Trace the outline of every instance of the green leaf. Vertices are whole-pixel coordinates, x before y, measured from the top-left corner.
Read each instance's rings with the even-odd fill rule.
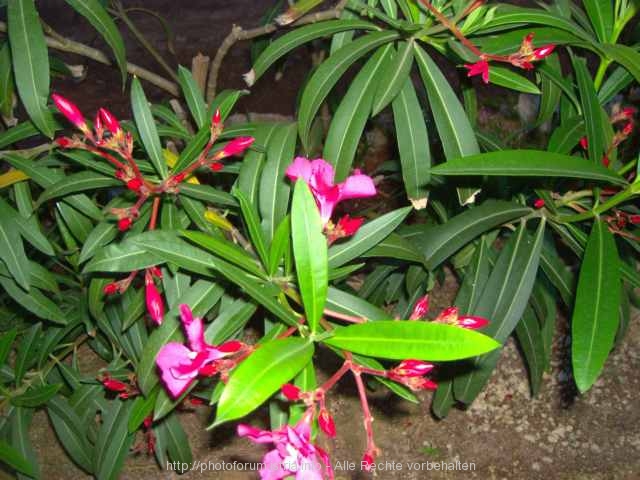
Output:
[[[390,314],[380,309],[374,305],[359,297],[330,286],[328,292],[326,307],[331,310],[341,313],[371,320],[386,320],[390,318]]]
[[[630,85],[634,81],[634,77],[623,67],[616,67],[607,77],[598,91],[598,98],[601,105],[605,105],[611,101],[616,95]],[[640,78],[640,67],[638,70],[638,78]]]
[[[0,133],[0,148],[3,148],[11,144],[19,141],[39,134],[39,131],[31,121],[25,121]]]
[[[146,397],[141,395],[136,398],[133,404],[131,413],[130,414],[128,422],[128,429],[129,433],[133,433],[138,430],[144,421],[153,411],[157,396],[161,389],[154,389],[150,395]]]
[[[580,392],[585,392],[592,386],[601,372],[614,343],[615,335],[619,321],[618,309],[621,291],[620,261],[613,235],[609,231],[606,222],[597,220],[593,225],[585,251],[579,277],[574,309],[572,316],[572,363],[575,381]]]
[[[367,34],[350,43],[333,54],[318,67],[307,83],[302,93],[298,115],[299,134],[304,147],[308,150],[311,142],[309,134],[314,117],[329,92],[351,65],[356,61],[378,46],[388,43],[398,38],[399,34],[393,31],[385,31]]]
[[[148,155],[155,169],[162,179],[167,178],[167,165],[163,155],[160,140],[157,131],[155,121],[151,112],[149,104],[139,80],[134,77],[131,87],[131,96],[133,115],[143,144]]]
[[[598,39],[601,43],[609,43],[611,40],[614,24],[614,20],[613,3],[608,0],[583,0],[583,4],[595,31]]]
[[[376,257],[393,258],[399,260],[403,260],[416,263],[423,263],[425,259],[423,255],[408,241],[403,237],[395,233],[392,233],[374,247],[363,254],[364,257]]]
[[[314,351],[314,344],[302,338],[287,338],[269,341],[261,345],[233,371],[218,403],[216,419],[211,427],[243,417],[259,406],[284,384],[295,376],[310,360]]]
[[[512,202],[489,200],[450,219],[446,223],[435,226],[429,226],[422,229],[418,237],[412,240],[412,243],[424,245],[423,250],[425,255],[427,267],[432,270],[449,258],[458,250],[483,233],[503,224],[524,216],[530,213],[532,209]]]
[[[13,343],[17,335],[17,331],[16,326],[10,330],[4,333],[0,338],[0,366],[4,365],[5,362],[8,356],[11,351]]]
[[[274,237],[271,244],[268,261],[268,273],[271,277],[276,274],[278,267],[283,256],[287,257],[290,253],[291,239],[290,235],[291,231],[290,217],[286,216],[282,221],[274,233]]]
[[[328,256],[329,268],[335,269],[356,258],[377,245],[398,227],[410,212],[412,207],[405,207],[387,213],[378,218],[363,225],[352,238],[340,244],[330,247]]]
[[[118,230],[115,224],[108,222],[99,222],[87,237],[80,253],[79,262],[82,263],[89,259],[100,249],[114,240],[118,234]]]
[[[17,89],[21,100],[30,118],[40,131],[49,138],[53,138],[52,116],[47,107],[47,102],[49,95],[50,77],[48,52],[39,16],[35,7],[34,0],[12,0],[8,5],[7,14],[9,42],[11,47],[13,68]]]
[[[48,403],[47,408],[47,412],[59,440],[66,452],[76,464],[89,473],[93,472],[92,458],[93,454],[93,446],[88,440],[86,434],[86,427],[76,411],[70,406],[68,401],[62,397],[58,396],[51,399]]]
[[[597,163],[588,162],[578,157],[564,155],[552,152],[533,150],[504,150],[465,157],[448,161],[432,169],[432,174],[454,176],[482,175],[493,176],[542,177],[561,177],[577,178],[607,182],[617,185],[626,185],[626,180],[617,174]]]
[[[110,402],[108,409],[102,411],[102,424],[97,434],[97,439],[95,447],[94,467],[96,479],[101,480],[116,480],[119,476],[127,455],[135,437],[128,432],[128,419],[130,414],[132,402],[115,400]]]
[[[226,192],[207,185],[200,185],[188,183],[184,183],[180,185],[180,194],[218,206],[236,206],[237,204],[233,196]]]
[[[178,69],[179,82],[184,96],[192,116],[194,119],[198,128],[202,128],[207,122],[208,118],[207,111],[207,106],[205,102],[203,94],[189,70],[180,65]]]
[[[0,113],[7,118],[9,118],[13,109],[13,102],[15,87],[13,76],[11,61],[10,48],[8,43],[4,43],[0,48]]]
[[[7,202],[0,198],[0,258],[5,264],[11,275],[20,286],[27,291],[30,289],[29,276],[30,267],[28,261],[20,234],[19,223],[24,221],[19,215]]]
[[[562,93],[561,89],[547,76],[541,75],[540,81],[541,87],[541,92],[540,105],[535,125],[540,125],[552,119],[558,107]],[[558,75],[562,77],[560,60],[557,53],[554,53],[546,59],[543,64],[553,71]]]
[[[536,396],[539,391],[544,371],[545,358],[543,340],[539,322],[531,307],[527,307],[520,322],[518,324],[515,330],[516,335],[525,357],[528,368],[532,395]]]
[[[592,79],[588,71],[585,59],[574,57],[573,64],[579,91],[588,142],[588,151],[590,160],[600,165],[605,146],[604,134],[602,130],[602,111]]]
[[[61,383],[54,384],[44,385],[36,387],[32,387],[24,393],[20,395],[11,398],[11,402],[14,406],[35,408],[45,403],[55,395],[62,386]]]
[[[538,269],[545,223],[541,221],[533,238],[527,233],[524,220],[504,247],[486,284],[477,306],[471,313],[491,321],[483,331],[499,342],[503,344],[515,328],[525,309],[533,287]],[[490,377],[500,355],[500,350],[473,360],[474,369],[463,375],[456,377],[454,383],[455,398],[470,405]]]
[[[455,159],[479,153],[479,148],[474,131],[461,103],[449,83],[433,60],[421,47],[415,45],[416,60],[425,86],[437,130],[443,146],[444,154],[447,160]],[[475,196],[477,189],[458,189],[459,202],[463,205],[474,202]]]
[[[386,107],[398,94],[402,88],[406,85],[413,64],[413,50],[414,40],[400,42],[397,51],[392,57],[388,57],[383,67],[373,101],[372,108],[372,116],[376,115]]]
[[[335,181],[342,181],[347,177],[351,169],[359,142],[370,114],[375,91],[378,87],[382,68],[392,49],[392,44],[378,48],[352,81],[348,90],[337,109],[332,119],[324,146],[323,157],[335,167]]]
[[[313,195],[304,181],[297,181],[294,190],[291,212],[291,228],[293,249],[299,288],[302,299],[308,325],[312,333],[316,333],[318,322],[322,317],[327,295],[328,281],[327,250],[327,240],[323,233],[322,221]]]
[[[244,220],[252,243],[256,251],[264,266],[268,267],[268,254],[263,233],[260,226],[260,220],[256,209],[242,190],[236,189],[233,193],[239,202]]]
[[[585,135],[585,126],[583,116],[576,116],[565,120],[559,127],[555,129],[549,140],[547,149],[552,152],[568,155],[578,143],[580,139]]]
[[[634,48],[621,44],[610,44],[600,46],[607,56],[624,67],[636,80],[638,82],[640,82],[640,53]]]
[[[251,148],[245,156],[240,168],[237,180],[237,188],[242,191],[252,205],[257,205],[259,187],[261,178],[260,174],[267,155],[266,151],[260,151]],[[279,127],[278,123],[269,123],[267,124],[258,126],[255,131],[255,144],[264,146],[269,145],[270,140]]]
[[[260,277],[264,277],[264,273],[259,266],[256,260],[244,250],[240,247],[231,242],[205,233],[194,231],[184,231],[181,234],[193,242],[212,252],[219,257],[227,260]]]
[[[289,183],[285,177],[286,169],[293,159],[296,145],[296,128],[294,123],[279,125],[267,146],[267,160],[264,166],[260,180],[259,199],[259,210],[262,217],[262,226],[267,244],[271,244],[276,227],[287,214],[289,202],[290,190]]]
[[[99,0],[66,0],[76,11],[86,18],[104,39],[110,47],[113,53],[121,73],[123,87],[126,82],[127,72],[127,65],[125,47],[124,42],[116,25]]]
[[[492,65],[489,71],[489,79],[490,83],[505,87],[520,92],[539,95],[541,92],[537,86],[525,77],[516,73],[509,68]]]
[[[554,245],[551,241],[545,241],[541,253],[540,265],[544,273],[551,283],[558,291],[561,298],[567,307],[571,307],[573,303],[575,287],[575,279],[573,274],[563,260],[559,257]]]
[[[45,190],[38,199],[38,205],[54,198],[61,197],[77,192],[89,190],[93,191],[97,189],[119,186],[122,183],[117,179],[112,177],[108,177],[98,173],[90,171],[84,171],[65,176]]]
[[[184,430],[177,415],[171,415],[164,420],[154,429],[158,442],[158,448],[166,450],[172,462],[179,462],[179,464],[192,464],[193,458],[187,435]]]
[[[27,409],[20,407],[16,407],[11,416],[11,428],[10,443],[13,448],[17,450],[21,457],[27,461],[31,467],[31,473],[29,477],[37,480],[40,479],[40,470],[35,452],[29,436],[29,429],[33,416],[33,409]]]
[[[133,270],[139,270],[163,263],[164,259],[149,252],[143,247],[131,241],[124,241],[120,243],[112,243],[98,252],[87,264],[83,270],[85,273],[102,271],[105,272],[129,272]]]
[[[477,332],[454,326],[436,323],[400,321],[377,321],[335,328],[333,336],[323,341],[329,345],[367,356],[399,360],[410,358],[419,360],[446,361],[467,358],[494,350],[500,345],[491,338]]]
[[[408,198],[412,201],[415,208],[420,209],[425,207],[428,191],[424,187],[430,182],[431,155],[427,128],[422,110],[414,87],[411,78],[407,78],[404,84],[392,103],[398,148],[402,170],[402,176]]]
[[[332,20],[317,23],[297,28],[271,42],[254,63],[251,71],[245,75],[245,80],[249,86],[253,85],[257,79],[261,77],[268,68],[281,58],[294,49],[303,44],[318,38],[329,36],[341,32],[358,29],[365,30],[374,30],[378,28],[372,23],[360,20]]]
[[[0,440],[0,461],[11,468],[30,477],[35,478],[36,474],[30,462],[22,456],[21,452],[3,440]]]

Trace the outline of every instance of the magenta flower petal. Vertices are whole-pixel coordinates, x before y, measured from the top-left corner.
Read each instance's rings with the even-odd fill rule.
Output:
[[[176,342],[168,342],[159,352],[156,358],[156,363],[161,372],[161,377],[166,387],[174,399],[178,397],[189,387],[198,373],[197,368],[190,377],[186,373],[187,369],[192,363],[193,352],[183,345]],[[173,372],[180,373],[179,378]]]
[[[322,191],[331,188],[334,184],[335,171],[332,165],[323,159],[319,158],[312,161],[310,163],[312,175],[310,180],[313,188]]]
[[[262,461],[264,467],[259,471],[261,480],[280,480],[290,475],[292,473],[283,468],[283,462],[284,460],[277,449],[274,449],[265,454]]]
[[[246,424],[239,424],[237,427],[237,432],[238,436],[243,437],[248,437],[252,441],[256,443],[274,443],[281,438],[281,434],[274,432],[259,429]]]
[[[204,337],[204,330],[203,323],[201,318],[194,318],[191,310],[187,304],[181,304],[179,308],[183,327],[187,336],[188,342],[191,349],[198,352],[205,350],[207,347]]]
[[[292,182],[300,178],[309,183],[311,179],[312,173],[311,162],[307,159],[303,157],[296,157],[293,162],[287,168],[286,175]]]
[[[346,179],[345,182],[340,185],[340,195],[339,200],[368,197],[376,195],[376,189],[372,179],[366,175],[357,173],[351,176]]]

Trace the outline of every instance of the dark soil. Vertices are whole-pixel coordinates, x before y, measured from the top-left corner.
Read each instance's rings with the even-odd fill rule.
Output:
[[[567,406],[564,394],[570,385],[564,353],[567,338],[558,336],[553,372],[546,377],[540,397],[531,400],[524,366],[514,344],[508,344],[491,382],[472,407],[465,411],[455,410],[443,421],[436,421],[429,413],[430,395],[425,394],[421,405],[409,404],[381,392],[374,394],[373,409],[376,440],[383,452],[378,461],[401,463],[402,470],[382,470],[376,476],[383,479],[459,478],[534,479],[640,479],[640,411],[637,407],[637,393],[640,387],[640,328],[637,316],[632,321],[627,338],[609,360],[602,379],[584,396]],[[193,56],[200,52],[212,57],[234,22],[247,27],[255,26],[272,1],[248,1],[193,0],[187,1],[148,0],[124,2],[126,7],[141,6],[161,13],[170,23],[175,35],[175,56],[167,50],[167,36],[153,17],[138,13],[131,15],[138,27],[174,67],[179,63],[189,67]],[[308,52],[303,48],[288,57],[281,80],[276,82],[274,72],[267,73],[239,104],[239,111],[264,112],[292,115],[298,90],[310,68]],[[194,453],[194,459],[204,462],[237,461],[259,461],[262,453],[260,448],[234,436],[233,426],[211,432],[204,430],[211,411],[201,406],[196,413],[181,413]],[[85,112],[95,111],[100,106],[107,106],[120,116],[129,117],[129,100],[122,92],[118,73],[114,69],[87,61],[88,73],[85,81],[56,80],[52,88],[79,104]],[[334,443],[326,445],[334,461],[359,463],[365,446],[359,406],[353,387],[346,381],[329,403],[338,427],[338,436]],[[56,441],[45,414],[40,412],[34,421],[31,434],[42,468],[44,479],[86,478],[70,461]],[[83,19],[67,8],[62,0],[38,1],[42,17],[61,34],[106,50],[105,46]],[[250,69],[250,43],[238,43],[225,60],[219,88],[246,88],[240,76]],[[157,466],[152,459],[143,455],[129,458],[123,475],[123,479],[178,478],[177,474]],[[474,462],[476,471],[408,471],[408,462]],[[129,60],[159,73],[160,69],[130,34],[125,34]],[[244,479],[257,477],[256,473],[203,471],[187,473],[181,479],[202,478]],[[148,96],[154,101],[168,99],[164,92],[145,84]],[[448,305],[453,289],[452,284],[441,288],[440,307]],[[369,478],[357,470],[353,472],[336,471],[337,479]],[[84,371],[92,371],[92,357],[88,353],[83,363]],[[84,62],[76,57],[62,56],[69,63]]]

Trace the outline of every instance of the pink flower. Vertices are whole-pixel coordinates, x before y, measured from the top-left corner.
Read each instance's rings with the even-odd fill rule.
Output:
[[[156,364],[160,370],[162,379],[167,389],[173,398],[179,397],[199,375],[216,373],[215,365],[210,365],[215,361],[239,350],[243,346],[240,342],[232,341],[217,347],[206,343],[204,336],[204,326],[201,318],[194,318],[190,308],[182,303],[180,310],[182,324],[186,334],[188,347],[180,343],[170,342],[163,346],[156,358]]]
[[[349,215],[345,215],[339,219],[336,227],[341,233],[343,237],[347,237],[355,235],[364,222],[364,218],[360,217],[350,217]]]
[[[275,448],[266,453],[263,459],[264,466],[260,471],[260,479],[265,480],[279,480],[295,475],[295,480],[322,480],[324,469],[328,478],[333,478],[333,473],[328,455],[322,449],[311,443],[311,430],[312,410],[308,410],[301,420],[293,427],[287,425],[275,431],[260,430],[245,424],[238,425],[237,432],[240,437],[247,437],[255,443],[273,443]]]
[[[430,363],[418,360],[413,360],[409,359],[403,361],[391,371],[398,376],[410,377],[423,376],[429,373],[434,369],[434,365]]]
[[[56,94],[52,94],[52,98],[58,110],[74,125],[81,130],[87,130],[86,120],[76,105],[65,98],[61,96]]]
[[[434,322],[439,323],[454,325],[464,328],[471,329],[479,329],[489,324],[488,320],[484,318],[476,316],[459,316],[459,311],[457,307],[448,307],[442,311],[434,321]]]
[[[255,139],[252,137],[239,137],[230,141],[224,148],[222,152],[224,157],[235,155],[239,154],[243,152],[252,145]]]
[[[334,184],[335,171],[329,163],[322,159],[309,160],[303,157],[296,157],[286,170],[287,177],[293,181],[300,179],[304,180],[309,186],[314,196],[319,209],[321,218],[324,225],[329,221],[336,205],[343,200],[368,197],[376,194],[376,189],[371,178],[357,170],[342,183]]]
[[[466,64],[464,65],[468,70],[467,76],[470,77],[480,75],[484,83],[489,83],[489,63],[485,60],[481,60],[473,64]]]
[[[419,299],[414,306],[413,310],[408,320],[417,320],[425,317],[428,311],[429,307],[429,296],[425,295]]]

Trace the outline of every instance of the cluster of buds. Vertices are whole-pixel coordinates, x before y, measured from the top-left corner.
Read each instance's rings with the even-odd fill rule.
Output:
[[[506,56],[486,54],[479,52],[479,61],[472,64],[464,64],[465,68],[468,70],[467,77],[477,76],[481,76],[484,83],[489,83],[489,61],[495,61],[507,63],[522,69],[529,70],[534,68],[533,63],[541,60],[549,56],[555,50],[555,45],[551,44],[536,48],[533,45],[534,33],[529,33],[522,41],[520,48],[517,52]]]
[[[102,384],[107,391],[117,394],[118,398],[122,399],[126,399],[131,398],[136,396],[140,393],[137,387],[131,383],[126,383],[111,377],[110,373],[106,373],[101,375],[98,379]]]
[[[459,308],[452,306],[444,309],[433,321],[435,323],[439,323],[457,326],[468,329],[479,329],[484,327],[489,324],[488,320],[480,316],[459,315]],[[424,318],[428,312],[429,304],[429,299],[428,294],[418,299],[408,320],[418,320]]]
[[[209,142],[195,163],[179,172],[174,172],[162,182],[153,182],[143,176],[133,156],[133,135],[129,132],[125,132],[114,115],[105,108],[99,108],[92,130],[77,106],[62,96],[54,94],[52,98],[59,111],[81,132],[83,136],[61,137],[56,140],[56,144],[63,149],[83,149],[102,157],[116,168],[114,176],[123,182],[124,186],[138,196],[137,202],[129,208],[115,208],[110,211],[118,221],[119,231],[127,231],[139,216],[140,208],[152,196],[167,193],[177,193],[179,184],[183,182],[194,173],[198,167],[207,166],[214,172],[220,171],[223,167],[221,160],[227,157],[243,153],[253,142],[253,137],[241,137],[232,140],[210,157],[209,152],[224,129],[220,111],[216,110],[212,118]],[[149,224],[155,226],[155,217]]]
[[[155,435],[152,429],[153,423],[153,416],[149,414],[144,420],[142,426],[143,431],[144,435],[144,440],[133,448],[133,453],[146,453],[147,455],[151,455],[155,452],[156,444],[156,440]]]
[[[613,150],[615,149],[632,134],[634,126],[633,122],[633,118],[636,113],[636,109],[634,107],[616,108],[609,119],[612,125],[620,123],[624,123],[623,127],[616,131],[607,149],[602,158],[602,164],[607,168],[610,164],[610,156]],[[579,144],[582,149],[587,151],[589,147],[588,137],[584,136],[579,139]]]
[[[425,377],[434,369],[434,364],[418,360],[413,360],[409,359],[403,361],[394,368],[388,371],[387,377],[392,380],[402,384],[415,391],[424,390],[433,390],[437,389],[437,383]]]
[[[615,231],[619,231],[625,228],[628,224],[635,225],[640,225],[640,214],[629,214],[621,210],[616,209],[613,215],[607,218],[608,223],[613,226]]]
[[[161,325],[164,315],[164,302],[154,280],[162,278],[162,272],[156,265],[148,268],[144,270],[145,296],[147,311],[152,321],[157,325]],[[138,274],[138,271],[133,271],[125,278],[121,280],[109,283],[103,287],[103,293],[108,296],[116,294],[124,294]]]

